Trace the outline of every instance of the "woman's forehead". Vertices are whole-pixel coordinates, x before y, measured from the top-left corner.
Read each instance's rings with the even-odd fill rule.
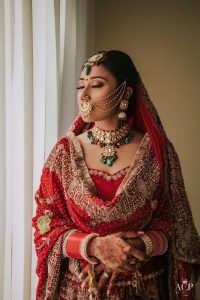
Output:
[[[95,65],[91,67],[90,72],[87,76],[86,73],[86,68],[83,69],[81,73],[81,78],[85,79],[88,78],[88,79],[92,77],[101,77],[109,79],[110,78],[111,80],[112,76],[114,79],[113,75],[103,66],[101,65],[97,66]]]

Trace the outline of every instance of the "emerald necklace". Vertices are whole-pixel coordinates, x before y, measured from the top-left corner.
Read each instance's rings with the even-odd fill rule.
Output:
[[[116,160],[118,156],[117,155],[117,151],[116,149],[120,146],[124,144],[128,144],[132,138],[132,136],[130,132],[130,126],[127,124],[123,125],[119,128],[120,129],[109,131],[103,130],[99,128],[95,125],[92,129],[87,132],[87,136],[90,140],[90,143],[93,144],[98,145],[103,148],[100,159],[101,162],[111,167]]]

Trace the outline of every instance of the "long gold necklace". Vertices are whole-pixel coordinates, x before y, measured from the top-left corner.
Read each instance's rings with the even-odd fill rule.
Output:
[[[118,157],[116,149],[120,147],[119,146],[124,144],[128,144],[132,138],[132,136],[130,132],[130,126],[127,124],[123,124],[119,129],[110,131],[103,130],[95,126],[90,130],[87,132],[87,136],[90,140],[90,143],[98,145],[103,148],[103,152],[101,154],[100,161],[106,165],[111,167]]]

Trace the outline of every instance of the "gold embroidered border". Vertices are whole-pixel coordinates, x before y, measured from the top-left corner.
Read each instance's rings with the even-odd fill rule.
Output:
[[[44,167],[49,167],[51,171],[56,173],[64,186],[66,199],[71,197],[80,208],[85,211],[93,220],[90,226],[94,226],[102,222],[110,223],[119,219],[125,220],[130,216],[138,209],[151,202],[154,193],[158,187],[160,180],[160,171],[158,162],[156,161],[148,134],[145,134],[129,170],[122,182],[117,192],[119,199],[111,208],[102,200],[101,206],[90,198],[92,195],[96,195],[96,188],[91,178],[83,157],[83,153],[79,142],[74,133],[70,132],[66,138],[69,142],[70,154],[69,154],[62,143],[54,147]],[[149,206],[149,220],[151,217],[152,210],[150,204]],[[46,202],[50,202],[48,198]],[[144,222],[147,224],[148,220]]]
[[[121,197],[113,207],[108,207],[102,200],[102,205],[99,205],[89,198],[90,194],[95,194],[95,187],[89,174],[89,170],[85,164],[81,147],[79,142],[75,135],[72,132],[69,136],[70,149],[71,155],[71,161],[75,162],[73,165],[73,171],[74,177],[68,189],[68,195],[73,198],[76,204],[80,206],[82,210],[86,211],[89,216],[95,220],[92,223],[93,226],[103,221],[109,223],[118,219],[126,219],[139,208],[145,205],[147,201],[151,200],[155,191],[158,187],[160,176],[159,166],[153,154],[149,137],[146,133],[137,152],[135,158],[127,175],[126,175],[120,188],[121,193]],[[122,192],[124,188],[125,193]],[[77,176],[78,174],[82,176]]]

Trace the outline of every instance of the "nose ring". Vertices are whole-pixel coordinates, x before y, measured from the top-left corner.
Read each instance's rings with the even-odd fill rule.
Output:
[[[80,111],[81,115],[86,118],[90,115],[93,109],[93,106],[90,100],[90,97],[88,96],[83,97],[81,98]]]

